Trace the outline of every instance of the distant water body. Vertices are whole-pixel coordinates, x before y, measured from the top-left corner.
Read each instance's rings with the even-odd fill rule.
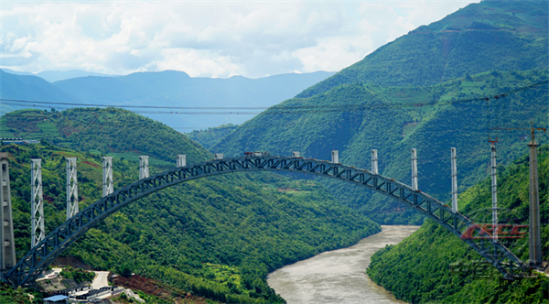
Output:
[[[388,244],[396,244],[417,230],[420,226],[387,226],[383,225],[380,233],[363,239],[351,247],[322,253],[311,258],[281,268],[269,274],[267,281],[270,286],[290,304],[324,304],[343,303],[347,304],[382,303],[406,303],[396,299],[392,294],[376,284],[366,275],[365,271],[369,264],[374,253]]]

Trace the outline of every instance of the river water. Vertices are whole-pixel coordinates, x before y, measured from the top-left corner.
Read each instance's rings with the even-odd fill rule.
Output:
[[[417,230],[420,226],[403,226],[399,225],[391,226],[382,225],[382,232],[363,239],[351,247],[325,252],[308,259],[281,268],[269,274],[267,281],[270,286],[290,304],[301,304],[366,303],[406,303],[395,299],[393,295],[375,283],[364,273],[370,262],[370,258],[375,252],[389,244],[396,244]]]

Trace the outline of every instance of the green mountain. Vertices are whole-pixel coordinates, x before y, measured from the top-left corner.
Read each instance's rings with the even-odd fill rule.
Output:
[[[388,246],[374,255],[367,271],[368,275],[378,284],[390,291],[399,299],[413,303],[549,303],[549,278],[546,274],[512,281],[505,281],[499,272],[489,265],[475,264],[475,261],[483,261],[483,258],[458,238],[434,222],[429,220],[416,232],[396,246]],[[528,156],[525,155],[499,171],[498,178],[498,214],[499,220],[518,219],[518,223],[527,225],[529,212],[529,171]],[[480,224],[491,224],[491,181],[487,179],[463,193],[459,196],[459,209],[461,213],[472,216]],[[545,145],[540,148],[539,159],[540,204],[542,227],[542,250],[545,260],[549,260],[549,183],[549,146]],[[510,243],[509,248],[524,261],[528,260],[528,233],[522,238]],[[469,271],[450,271],[452,265],[457,265],[453,269],[469,267]],[[477,265],[476,270],[471,270],[472,265]],[[483,272],[479,266],[487,269]]]
[[[477,4],[471,4],[428,26],[422,26],[395,40],[381,47],[358,62],[327,79],[307,89],[296,97],[304,98],[323,93],[343,84],[351,84],[359,82],[387,86],[421,86],[432,85],[464,76],[468,73],[473,74],[494,70],[507,71],[539,68],[543,69],[548,67],[547,57],[549,8],[544,1],[530,0],[519,1],[511,0],[484,0]]]
[[[413,147],[418,149],[419,188],[441,200],[448,200],[451,189],[450,168],[450,147],[458,147],[458,179],[461,191],[486,177],[489,154],[488,137],[498,137],[498,163],[506,164],[526,151],[528,131],[516,131],[491,130],[495,127],[529,127],[528,121],[534,121],[536,126],[545,127],[547,123],[548,108],[546,104],[548,72],[540,70],[518,72],[497,72],[483,73],[431,86],[419,87],[383,87],[365,84],[354,84],[338,86],[325,93],[307,98],[294,98],[275,106],[240,126],[210,150],[233,156],[244,151],[269,151],[276,154],[288,154],[292,151],[301,151],[303,156],[329,160],[331,150],[339,150],[341,163],[370,169],[370,149],[377,149],[381,174],[410,184],[410,152]],[[328,186],[335,197],[381,223],[421,223],[423,219],[410,209],[364,190],[349,186],[320,181]]]
[[[148,109],[141,113],[175,128],[188,129],[204,129],[230,123],[237,124],[242,123],[263,109],[294,96],[306,88],[334,74],[330,72],[320,72],[300,74],[284,74],[256,79],[251,79],[240,76],[234,76],[228,79],[194,78],[183,72],[173,71],[141,72],[119,77],[83,77],[54,82],[57,87],[87,103],[95,103],[111,105],[134,105],[181,107],[185,108],[180,110],[168,109]],[[200,109],[195,111],[187,108],[198,107],[232,107],[237,109],[220,109],[215,111]],[[239,107],[250,107],[253,109],[238,109]],[[214,112],[214,114],[205,114],[205,112]]]
[[[235,174],[193,181],[155,193],[130,205],[99,224],[71,247],[66,254],[77,258],[97,269],[108,269],[121,274],[134,273],[160,281],[170,286],[173,294],[166,297],[170,301],[188,292],[222,302],[254,303],[283,302],[266,284],[266,273],[282,266],[324,251],[351,245],[367,235],[380,231],[379,226],[351,209],[337,203],[329,193],[316,183],[309,181],[294,181],[276,174]],[[138,155],[151,155],[151,174],[174,167],[176,154],[186,153],[188,163],[198,162],[210,158],[212,154],[183,135],[159,123],[122,109],[89,109],[72,109],[61,112],[27,111],[21,110],[10,113],[0,118],[0,130],[18,136],[43,139],[43,145],[3,146],[0,151],[11,154],[10,171],[18,258],[22,256],[30,245],[30,207],[28,203],[30,188],[28,181],[31,157],[42,157],[46,226],[48,233],[65,220],[65,193],[65,157],[78,157],[78,169],[80,206],[84,207],[100,198],[102,179],[101,156],[107,152],[114,156],[115,190],[138,179]]]
[[[223,125],[218,127],[210,128],[202,130],[195,130],[191,132],[185,134],[187,137],[203,146],[205,149],[210,150],[210,152],[215,153],[215,151],[212,151],[210,149],[221,140],[237,128],[239,126],[231,124]]]

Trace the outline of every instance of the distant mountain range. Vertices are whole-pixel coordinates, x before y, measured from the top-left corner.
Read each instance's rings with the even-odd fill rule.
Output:
[[[80,70],[58,71],[45,71],[34,74],[29,72],[23,72],[15,71],[10,69],[2,68],[4,72],[16,75],[37,76],[49,82],[53,82],[63,80],[74,78],[91,76],[95,76],[114,77],[120,75],[111,75],[91,72]]]
[[[31,101],[41,101],[46,103],[26,103],[2,102],[17,109],[32,107],[43,109],[52,107],[57,109],[72,108],[89,104],[146,106],[167,107],[254,107],[258,109],[199,110],[179,109],[136,109],[129,109],[164,123],[180,131],[190,131],[194,129],[205,129],[226,123],[241,124],[266,108],[296,95],[306,88],[335,74],[331,72],[320,72],[300,74],[285,74],[256,79],[251,79],[240,76],[235,76],[228,79],[193,78],[183,72],[174,71],[134,73],[126,76],[112,77],[95,76],[79,77],[50,83],[37,76],[12,74],[0,70],[0,84],[2,88],[0,98]],[[71,104],[67,105],[54,104],[59,102]]]

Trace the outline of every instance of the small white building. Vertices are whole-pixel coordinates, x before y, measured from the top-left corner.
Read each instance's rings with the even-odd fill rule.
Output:
[[[64,304],[68,303],[69,296],[60,295],[56,295],[48,298],[45,298],[44,301],[45,304]]]

